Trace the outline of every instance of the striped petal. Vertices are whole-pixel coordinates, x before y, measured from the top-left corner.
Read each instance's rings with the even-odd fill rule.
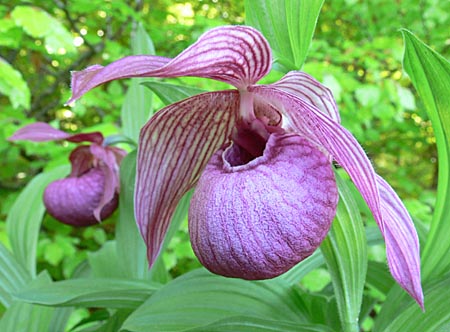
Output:
[[[313,105],[336,122],[340,123],[340,115],[334,98],[330,90],[308,74],[298,71],[291,71],[277,82],[271,85],[272,86],[294,95]]]
[[[170,105],[155,114],[143,128],[140,135],[137,163],[137,174],[135,194],[135,211],[136,219],[147,246],[147,253],[150,266],[153,264],[158,255],[173,213],[179,200],[197,181],[201,172],[214,152],[218,150],[227,140],[234,126],[237,112],[239,108],[239,91],[222,91],[217,92],[201,94]]]
[[[384,229],[383,235],[385,239],[388,265],[389,265],[391,273],[404,289],[415,299],[422,309],[424,308],[423,295],[421,286],[420,271],[420,253],[418,237],[412,221],[405,207],[395,192],[385,180],[377,175],[376,177],[381,199],[381,206],[383,213],[383,218],[380,228]]]
[[[284,91],[268,86],[256,86],[251,88],[255,93],[275,102],[282,103],[284,115],[289,119],[291,126],[300,132],[307,132],[314,135],[309,137],[329,152],[332,157],[346,170],[370,208],[378,225],[385,238],[389,259],[389,263],[393,276],[402,287],[411,294],[422,307],[423,303],[420,282],[418,244],[416,231],[412,226],[408,212],[396,195],[376,174],[370,162],[362,148],[353,136],[338,123],[312,105]]]
[[[268,43],[260,32],[250,27],[242,26],[226,26],[213,29],[200,36],[199,40],[173,59],[164,58],[155,56],[129,56],[112,63],[105,67],[97,65],[88,68],[80,72],[74,72],[72,78],[72,96],[68,103],[75,101],[92,88],[111,80],[132,77],[170,77],[191,76],[209,78],[225,82],[243,89],[247,86],[255,83],[269,72],[271,65],[271,51]]]
[[[66,140],[72,142],[94,142],[100,144],[102,143],[104,139],[103,135],[99,132],[85,133],[76,134],[72,135],[60,130],[54,128],[46,123],[41,122],[37,122],[25,126],[16,131],[8,140],[12,141],[19,140],[27,140],[35,142],[39,142],[59,140]]]

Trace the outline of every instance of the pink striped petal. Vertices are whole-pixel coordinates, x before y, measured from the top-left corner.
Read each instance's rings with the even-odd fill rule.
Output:
[[[173,213],[179,200],[197,181],[203,169],[214,152],[218,150],[227,140],[234,126],[237,112],[239,108],[239,91],[222,91],[202,94],[189,98],[166,107],[154,115],[143,128],[140,135],[137,163],[137,174],[135,194],[135,211],[136,219],[147,246],[147,253],[150,266],[153,264],[158,255]]]
[[[336,122],[340,123],[340,115],[334,98],[330,90],[308,74],[298,71],[292,71],[288,73],[281,79],[277,82],[270,85],[272,86],[294,95],[304,100],[317,108]]]
[[[420,273],[418,267],[419,257],[416,231],[411,224],[409,215],[401,202],[393,192],[377,175],[362,148],[353,136],[339,124],[310,104],[284,91],[276,89],[270,86],[258,86],[251,88],[254,92],[270,100],[280,102],[283,106],[284,115],[289,119],[291,126],[300,132],[307,132],[314,135],[309,137],[329,152],[338,163],[346,170],[370,208],[385,238],[389,257],[389,264],[393,273],[392,274],[399,284],[415,298],[421,306],[423,305],[420,284]]]
[[[61,140],[65,140],[76,143],[83,142],[94,142],[98,144],[102,143],[104,139],[103,135],[99,132],[85,133],[76,134],[72,135],[60,130],[54,128],[46,123],[41,122],[37,122],[25,126],[16,131],[8,140],[12,141],[19,140],[27,140],[37,142],[50,141]]]
[[[95,87],[112,80],[133,77],[151,77],[152,72],[168,63],[172,59],[157,56],[145,55],[136,55],[125,57],[106,66],[96,65],[87,68],[82,71],[76,71],[72,72],[71,86],[72,92],[72,97],[66,102],[69,104],[80,98],[84,94]]]
[[[191,76],[209,78],[225,82],[243,89],[247,86],[255,83],[270,71],[271,63],[271,51],[267,42],[260,32],[250,27],[242,26],[226,26],[213,29],[200,36],[199,40],[173,59],[151,56],[129,56],[114,62],[105,67],[96,65],[79,72],[74,72],[72,78],[72,96],[68,103],[72,102],[79,98],[85,93],[96,86],[115,79],[134,77],[170,77]]]
[[[376,177],[381,199],[381,206],[384,219],[380,228],[384,230],[383,235],[385,239],[388,265],[389,265],[391,273],[403,288],[415,299],[422,309],[424,309],[423,295],[422,291],[420,275],[420,253],[418,237],[412,221],[405,207],[395,192],[385,180],[377,175]]]
[[[58,140],[62,140],[66,139],[71,136],[71,135],[64,132],[60,130],[54,128],[46,123],[41,122],[37,122],[25,126],[16,131],[8,140],[12,141],[19,140],[27,140],[35,142],[49,141]]]

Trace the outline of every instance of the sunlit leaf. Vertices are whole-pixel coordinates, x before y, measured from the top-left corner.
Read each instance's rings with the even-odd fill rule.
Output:
[[[331,276],[342,325],[345,331],[358,331],[358,321],[362,300],[367,268],[367,247],[364,227],[359,212],[358,208],[351,194],[344,181],[338,176],[336,176],[340,196],[335,219],[333,223],[329,234],[322,244],[320,248],[327,264]]]
[[[450,100],[449,96],[450,86],[450,63],[444,58],[422,42],[410,32],[406,30],[402,30],[405,43],[404,66],[420,97],[431,120],[436,138],[438,153],[439,171],[438,178],[437,199],[433,219],[422,257],[423,273],[423,280],[442,275],[450,269],[450,241],[448,240],[450,232],[450,130]]]
[[[16,108],[22,107],[26,109],[30,109],[30,91],[26,82],[23,78],[20,72],[14,69],[10,64],[0,57],[0,93],[8,97],[13,107]]]
[[[31,180],[16,200],[9,213],[7,219],[7,230],[13,252],[19,263],[23,265],[29,272],[34,277],[36,273],[36,252],[38,237],[42,219],[45,209],[43,202],[43,193],[47,185],[54,180],[65,177],[69,172],[69,166],[62,166],[38,175]]]
[[[284,71],[295,70],[301,69],[307,55],[315,28],[323,0],[307,0],[303,1],[293,0],[245,0],[246,24],[250,25],[261,31],[268,40],[271,47],[274,53],[275,59],[283,68]]]
[[[237,316],[256,317],[271,320],[280,320],[301,323],[307,323],[305,313],[301,310],[306,310],[302,301],[285,283],[280,280],[275,281],[251,282],[239,279],[225,278],[211,274],[201,269],[186,274],[164,286],[140,307],[130,315],[123,325],[123,330],[148,332],[155,331],[183,331],[187,329],[206,325],[221,319]]]
[[[17,25],[23,28],[26,33],[35,38],[45,38],[46,49],[49,54],[57,53],[62,54],[75,52],[76,50],[73,44],[73,39],[69,31],[56,19],[40,8],[31,6],[16,6],[11,13],[11,15]]]

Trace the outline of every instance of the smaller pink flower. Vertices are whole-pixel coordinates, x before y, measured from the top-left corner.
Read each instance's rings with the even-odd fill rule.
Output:
[[[75,143],[90,142],[90,145],[82,145],[75,148],[69,156],[72,167],[71,172],[67,178],[54,181],[47,186],[44,193],[44,204],[49,214],[63,223],[75,226],[87,226],[92,225],[110,216],[118,206],[118,196],[120,183],[119,178],[119,164],[127,152],[122,149],[105,145],[103,136],[100,132],[84,133],[72,135],[56,129],[45,123],[37,122],[26,126],[20,129],[9,138],[10,141],[27,140],[36,142],[62,140]]]

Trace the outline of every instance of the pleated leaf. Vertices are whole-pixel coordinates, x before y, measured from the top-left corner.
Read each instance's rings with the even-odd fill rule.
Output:
[[[40,174],[32,179],[15,201],[7,217],[7,231],[14,256],[15,256],[18,262],[26,268],[33,278],[36,274],[36,252],[39,232],[45,209],[43,202],[43,194],[44,190],[49,183],[57,179],[64,178],[69,172],[69,166],[62,166]]]
[[[261,282],[251,282],[238,279],[226,278],[215,275],[201,269],[189,273],[169,283],[158,291],[140,307],[130,315],[123,325],[123,329],[129,331],[161,332],[168,331],[183,331],[187,329],[201,327],[219,320],[237,316],[253,317],[274,320],[291,321],[299,324],[307,322],[304,305],[300,297],[288,286],[280,280],[273,280]]]
[[[424,285],[424,297],[426,300],[426,309],[425,313],[412,301],[404,302],[399,310],[382,310],[379,315],[374,328],[373,332],[396,332],[400,331],[417,332],[444,332],[450,330],[450,275],[446,274],[444,277]],[[390,295],[399,295],[398,288]],[[396,297],[390,296],[388,297],[395,299]]]
[[[3,306],[9,307],[12,303],[11,293],[17,291],[31,280],[31,278],[29,274],[22,265],[19,264],[17,260],[7,248],[0,242],[0,301]]]
[[[358,321],[362,300],[367,268],[367,247],[364,227],[356,204],[351,194],[344,181],[338,176],[336,176],[340,197],[335,220],[334,220],[329,234],[320,247],[331,276],[342,326],[344,331],[359,331]]]
[[[438,177],[437,200],[429,235],[422,255],[423,269],[423,280],[442,275],[450,269],[450,241],[448,240],[450,232],[450,130],[450,100],[449,96],[450,86],[450,63],[444,58],[426,45],[410,32],[406,30],[402,30],[405,44],[404,67],[419,95],[431,120],[436,138],[438,152],[439,172]]]
[[[121,111],[121,117],[123,134],[137,142],[139,135],[139,130],[148,120],[152,110],[152,104],[153,94],[147,89],[141,86],[141,83],[146,79],[137,78],[133,78],[127,91]],[[131,42],[132,46],[132,54],[137,55],[146,54],[151,55],[155,54],[153,43],[140,22],[135,29]]]
[[[142,279],[148,275],[148,266],[146,256],[146,247],[143,239],[139,232],[134,215],[134,191],[136,160],[136,150],[126,156],[121,163],[120,168],[120,175],[121,187],[119,205],[119,218],[116,227],[116,242],[117,256],[119,261],[122,266],[125,276],[129,278]]]
[[[325,326],[317,324],[300,324],[295,322],[270,320],[261,318],[240,316],[236,316],[220,320],[208,325],[188,330],[185,332],[237,332],[235,331],[244,332],[252,332],[256,331],[265,332],[277,332],[281,331],[288,332],[297,332],[301,331],[306,332],[332,332],[333,330]]]
[[[246,24],[250,25],[260,30],[267,39],[274,53],[275,59],[283,68],[284,71],[295,70],[301,69],[307,55],[320,11],[324,1],[322,0],[307,0],[303,1],[293,0],[245,0]]]
[[[38,287],[32,286],[15,294],[15,298],[27,302],[37,304],[52,306],[69,306],[92,307],[119,308],[136,308],[141,304],[161,286],[147,281],[141,281],[122,279],[90,278],[88,279],[76,279],[60,281]]]
[[[168,105],[195,95],[206,92],[204,90],[193,87],[187,86],[183,86],[157,81],[153,82],[145,82],[141,84],[148,88],[156,94],[161,100],[165,105]]]
[[[10,307],[6,311],[0,321],[0,331],[5,332],[33,332],[52,331],[51,326],[55,309],[53,308],[18,301],[14,301]],[[44,287],[50,283],[51,279],[47,273],[43,273],[30,283],[35,288]]]

